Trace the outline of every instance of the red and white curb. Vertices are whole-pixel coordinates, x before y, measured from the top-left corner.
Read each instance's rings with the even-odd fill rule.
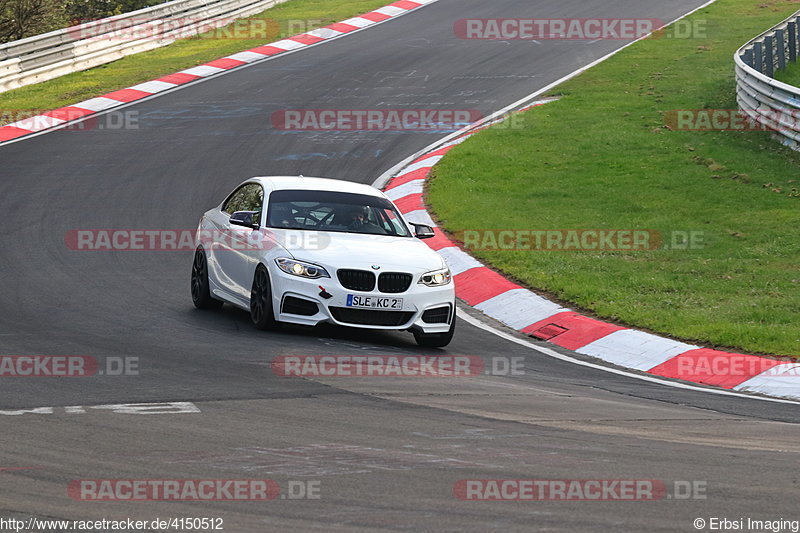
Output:
[[[321,28],[241,52],[150,81],[142,83],[65,107],[53,110],[0,127],[0,143],[9,141],[54,128],[99,112],[130,103],[176,87],[260,60],[299,49],[348,34],[405,14],[437,0],[400,0],[370,12]]]
[[[753,392],[779,397],[800,399],[800,364],[751,355],[730,353],[685,343],[591,318],[554,303],[511,281],[482,264],[454,243],[435,225],[423,202],[423,186],[433,167],[453,148],[486,127],[481,126],[432,149],[408,163],[399,170],[393,170],[384,191],[395,203],[408,220],[434,226],[435,237],[424,241],[444,257],[454,276],[457,297],[476,309],[516,330],[564,348],[620,366],[668,378],[672,378],[744,392]],[[543,100],[524,107],[522,111],[548,102]]]

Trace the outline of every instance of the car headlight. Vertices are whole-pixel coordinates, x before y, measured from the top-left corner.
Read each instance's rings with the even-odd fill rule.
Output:
[[[450,283],[452,278],[449,268],[444,268],[437,270],[427,272],[421,276],[418,283],[433,287],[446,285]]]
[[[285,258],[279,258],[275,260],[279,268],[283,271],[289,274],[310,279],[316,279],[324,277],[330,278],[330,276],[326,270],[321,266],[311,263]]]

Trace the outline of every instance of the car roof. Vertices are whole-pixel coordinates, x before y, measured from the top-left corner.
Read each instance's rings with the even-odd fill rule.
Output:
[[[382,193],[376,189],[368,185],[335,179],[299,176],[266,176],[262,177],[255,177],[247,181],[256,181],[260,183],[270,190],[315,190],[354,193],[382,197]]]

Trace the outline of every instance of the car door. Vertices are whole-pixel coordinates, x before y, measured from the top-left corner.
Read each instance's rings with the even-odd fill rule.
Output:
[[[232,214],[238,211],[254,211],[258,213],[254,218],[254,223],[260,223],[264,196],[263,187],[257,183],[245,183],[231,194],[221,208],[221,218],[215,224],[218,228],[218,234],[214,239],[214,244],[212,253],[216,277],[225,290],[238,297],[249,299],[252,280],[252,270],[249,265],[254,259],[252,234],[254,230],[249,228],[230,224],[229,219]]]
[[[254,212],[253,223],[258,225],[259,229],[253,229],[235,225],[229,225],[231,233],[231,246],[234,259],[231,266],[230,277],[233,281],[238,294],[249,300],[255,269],[265,243],[261,241],[265,237],[261,229],[264,210],[264,188],[259,184],[247,184],[242,188],[241,203],[237,211],[245,211]]]

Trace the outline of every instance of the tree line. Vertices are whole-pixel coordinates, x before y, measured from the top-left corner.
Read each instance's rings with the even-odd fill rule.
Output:
[[[0,44],[90,21],[140,9],[162,3],[167,0],[0,0]]]

